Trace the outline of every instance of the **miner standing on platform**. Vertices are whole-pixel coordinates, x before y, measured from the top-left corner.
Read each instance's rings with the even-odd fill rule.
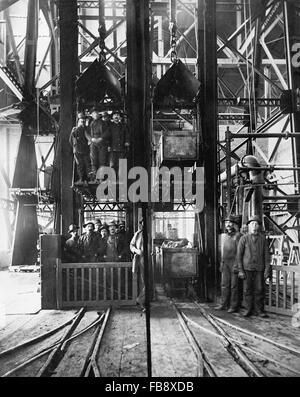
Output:
[[[74,158],[77,166],[77,171],[79,178],[73,185],[81,186],[88,180],[88,176],[90,171],[90,152],[87,138],[86,137],[86,128],[85,124],[86,118],[83,113],[79,113],[78,116],[77,126],[72,129],[70,136],[69,141],[73,149]]]
[[[263,317],[268,317],[264,311],[264,280],[268,279],[270,269],[268,245],[265,236],[260,232],[261,222],[260,218],[258,216],[254,216],[247,221],[248,227],[248,234],[243,235],[239,241],[237,257],[239,272],[238,274],[240,278],[244,279],[244,298],[246,309],[244,316],[247,317],[253,314]]]
[[[237,311],[239,306],[238,291],[238,277],[237,254],[238,243],[241,235],[238,231],[238,222],[234,216],[230,216],[225,221],[226,234],[223,242],[221,262],[220,270],[222,275],[221,278],[221,304],[215,309],[220,310],[225,310],[229,308],[228,312],[232,313]]]
[[[91,176],[92,182],[96,182],[96,178],[97,170],[102,166],[109,166],[108,155],[108,149],[111,145],[111,139],[110,124],[104,123],[100,116],[99,108],[93,107],[91,110],[92,119],[93,119],[89,127],[89,130],[86,135],[88,139],[90,146],[91,167],[92,169]]]
[[[111,145],[108,149],[110,153],[110,167],[114,168],[116,174],[118,171],[119,159],[126,157],[126,153],[130,145],[129,140],[129,133],[126,124],[122,121],[120,111],[114,111],[112,115],[112,119],[110,124],[111,138]]]

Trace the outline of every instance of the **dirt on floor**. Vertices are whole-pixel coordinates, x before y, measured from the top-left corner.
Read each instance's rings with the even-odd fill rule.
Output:
[[[113,310],[105,330],[98,357],[98,366],[103,377],[147,377],[147,352],[146,335],[145,314],[142,314],[141,311],[135,308],[123,308],[125,309]]]

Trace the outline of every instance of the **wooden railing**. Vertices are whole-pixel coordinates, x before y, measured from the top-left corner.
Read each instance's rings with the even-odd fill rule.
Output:
[[[292,266],[280,265],[282,266],[271,265],[272,272],[272,276],[267,285],[266,286],[266,301],[265,307],[267,311],[280,314],[291,315],[295,314],[300,303],[300,266]]]
[[[131,305],[135,304],[137,293],[137,284],[136,275],[132,273],[132,262],[82,263],[63,263],[58,258],[56,270],[57,309],[76,307],[100,307],[108,304],[112,306]]]

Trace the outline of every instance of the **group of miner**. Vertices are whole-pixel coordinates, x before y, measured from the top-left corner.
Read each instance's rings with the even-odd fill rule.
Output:
[[[99,178],[97,178],[97,172],[100,167],[112,167],[118,172],[119,159],[128,157],[130,144],[129,135],[127,126],[123,119],[120,111],[114,111],[110,114],[106,111],[101,112],[96,105],[90,111],[90,116],[87,116],[84,112],[80,112],[77,116],[77,125],[72,129],[69,140],[72,147],[75,161],[77,168],[78,180],[73,183],[77,186],[92,184],[99,182]]]
[[[133,256],[133,263],[132,272],[138,275],[139,281],[139,294],[136,299],[136,303],[144,312],[145,294],[144,271],[143,242],[143,221],[139,220],[139,229],[129,241],[125,221],[116,222],[114,219],[107,224],[102,222],[100,218],[96,218],[95,222],[89,221],[83,225],[84,230],[79,237],[79,227],[74,224],[70,225],[68,231],[71,237],[64,242],[62,257],[63,262],[72,263],[118,262],[124,262],[131,261],[131,256]]]
[[[96,222],[88,221],[83,226],[84,230],[79,237],[79,227],[74,224],[70,224],[68,232],[71,236],[65,243],[63,251],[63,257],[64,261],[73,263],[84,262],[88,263],[95,262],[122,262],[130,260],[129,244],[127,236],[127,232],[125,226],[125,221],[117,222],[113,220],[107,224],[102,222],[99,218],[94,221]]]
[[[248,317],[252,315],[256,315],[263,318],[268,316],[264,310],[264,293],[265,281],[269,279],[270,275],[270,262],[268,245],[265,236],[262,231],[262,223],[260,217],[256,215],[247,220],[247,229],[243,228],[239,233],[239,224],[237,218],[233,216],[228,217],[225,221],[225,226],[226,234],[222,246],[220,272],[221,270],[221,304],[215,309],[222,310],[226,310],[230,313],[238,312],[242,305],[246,308],[242,315]],[[243,298],[239,292],[239,279],[243,280]]]

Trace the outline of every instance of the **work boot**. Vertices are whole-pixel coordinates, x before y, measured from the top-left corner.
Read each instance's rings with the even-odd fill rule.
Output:
[[[226,312],[230,313],[234,313],[237,312],[237,308],[228,308],[230,309]]]
[[[259,311],[256,315],[261,318],[268,318],[269,317],[265,312],[261,311]]]
[[[247,310],[241,315],[244,317],[250,317],[251,315],[251,310]]]
[[[218,305],[216,308],[215,306],[215,310],[226,310],[227,308],[225,306],[221,304],[222,305]]]

